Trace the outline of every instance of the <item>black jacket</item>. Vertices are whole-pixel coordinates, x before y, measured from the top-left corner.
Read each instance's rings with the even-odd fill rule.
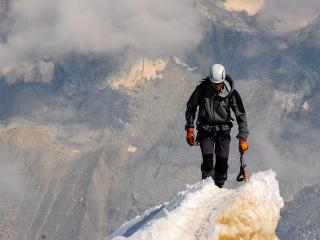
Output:
[[[197,127],[206,129],[209,127],[213,127],[216,129],[231,129],[233,125],[230,108],[234,112],[238,125],[239,133],[237,136],[238,139],[247,139],[249,132],[247,126],[247,120],[245,110],[240,96],[236,89],[234,89],[234,83],[230,76],[227,73],[224,87],[220,93],[215,92],[209,79],[207,78],[198,85],[188,101],[186,112],[185,111],[186,123],[185,128],[194,128],[194,121],[198,105],[199,109],[197,120]]]

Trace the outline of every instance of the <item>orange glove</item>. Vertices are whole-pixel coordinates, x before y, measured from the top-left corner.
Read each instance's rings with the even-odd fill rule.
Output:
[[[241,154],[242,152],[242,154],[246,152],[244,151],[247,151],[249,147],[249,145],[247,141],[248,140],[239,140],[239,150]]]
[[[192,128],[187,128],[186,131],[187,129],[187,134],[186,139],[187,143],[191,146],[195,145],[195,140],[194,129]]]

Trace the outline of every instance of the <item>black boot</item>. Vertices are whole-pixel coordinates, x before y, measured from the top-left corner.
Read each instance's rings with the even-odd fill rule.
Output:
[[[202,179],[206,179],[208,177],[212,177],[210,178],[214,179],[213,174],[214,174],[213,170],[209,171],[202,171]]]
[[[202,177],[202,179],[204,179],[208,177],[212,177],[213,180],[213,173],[214,175],[213,166],[213,154],[204,154],[203,157],[203,161],[201,165]]]
[[[217,171],[214,172],[214,176],[213,178],[216,186],[219,186],[217,187],[222,188],[222,185],[223,187],[225,181],[227,178],[227,174],[225,173],[223,174]]]

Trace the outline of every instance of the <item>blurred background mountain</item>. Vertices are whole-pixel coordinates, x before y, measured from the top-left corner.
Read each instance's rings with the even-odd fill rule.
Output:
[[[0,239],[102,239],[123,223],[147,209],[170,199],[188,183],[194,183],[200,180],[201,153],[197,147],[191,148],[185,144],[184,117],[185,105],[190,95],[201,79],[206,77],[211,63],[222,63],[233,78],[242,97],[248,114],[250,150],[246,157],[250,173],[271,168],[277,173],[282,195],[286,200],[279,226],[279,239],[299,239],[303,236],[319,237],[318,225],[319,216],[303,214],[302,209],[319,209],[319,201],[312,201],[312,205],[305,199],[314,198],[320,183],[319,171],[320,101],[319,89],[320,35],[319,2],[311,1],[301,10],[302,2],[254,1],[247,5],[239,1],[201,0],[190,2],[168,0],[154,7],[140,0],[127,4],[123,1],[114,3],[97,0],[92,2],[58,1],[49,4],[33,0],[27,2],[0,0],[0,165]],[[233,138],[229,164],[230,168],[226,188],[238,187],[235,179],[239,169],[236,138]],[[294,20],[290,12],[294,6],[296,10]],[[232,132],[235,137],[237,129],[236,124]]]

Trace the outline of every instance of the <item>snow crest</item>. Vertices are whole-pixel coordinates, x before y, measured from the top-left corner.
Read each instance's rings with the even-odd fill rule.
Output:
[[[145,240],[158,239],[175,240],[181,239],[190,240],[197,239],[201,240],[210,239],[218,240],[247,239],[260,239],[269,240],[278,239],[275,234],[275,230],[280,216],[280,210],[284,205],[283,200],[280,195],[278,183],[272,170],[256,173],[250,179],[248,183],[243,185],[237,189],[221,189],[215,186],[212,179],[207,179],[191,186],[187,186],[186,190],[180,193],[171,201],[147,211],[142,215],[126,223],[111,234],[106,240],[115,240],[134,239]]]

